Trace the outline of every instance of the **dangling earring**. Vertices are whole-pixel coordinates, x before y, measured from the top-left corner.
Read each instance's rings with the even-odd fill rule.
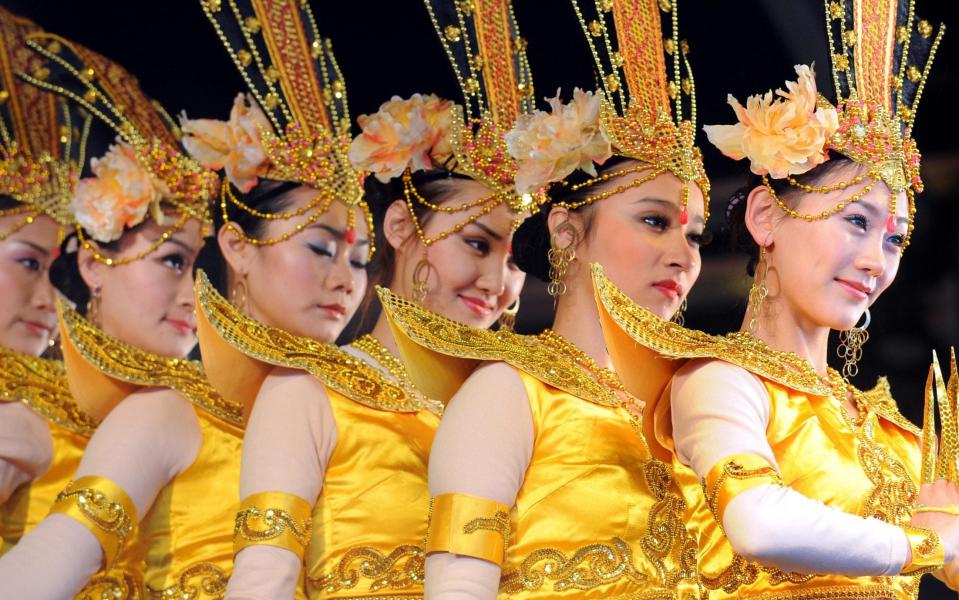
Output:
[[[766,282],[768,270],[765,247],[761,247],[758,261],[755,272],[754,281],[748,296],[748,307],[750,311],[749,330],[754,336],[757,334],[762,307],[762,305],[768,296],[768,288]]]
[[[550,267],[549,272],[550,280],[547,287],[547,292],[555,298],[566,293],[567,287],[564,278],[569,265],[576,258],[575,247],[578,242],[578,232],[568,219],[557,226],[550,238],[550,249],[547,256]],[[556,239],[565,232],[569,233],[571,240],[565,247],[560,247]]]
[[[99,326],[99,317],[101,298],[100,287],[98,286],[91,289],[90,293],[90,297],[86,306],[86,318],[92,323]]]
[[[230,301],[236,308],[245,314],[248,314],[247,305],[248,301],[248,297],[246,280],[246,276],[244,273],[235,283],[230,295]]]
[[[417,264],[414,270],[412,281],[412,292],[413,300],[419,304],[423,304],[429,292],[429,278],[433,267],[428,258],[423,258]]]
[[[671,321],[681,327],[683,327],[685,323],[685,317],[684,313],[688,307],[688,302],[685,297],[678,311],[672,317]]]
[[[500,330],[512,332],[514,330],[516,318],[520,305],[520,299],[518,296],[515,301],[508,307],[504,311],[498,320]]]
[[[843,377],[847,380],[851,377],[855,377],[858,373],[858,363],[862,356],[863,352],[862,348],[869,338],[869,334],[867,330],[871,322],[871,315],[868,307],[865,312],[865,321],[861,326],[857,326],[847,330],[840,331],[839,338],[840,343],[837,349],[837,355],[844,360],[844,365],[842,371]]]

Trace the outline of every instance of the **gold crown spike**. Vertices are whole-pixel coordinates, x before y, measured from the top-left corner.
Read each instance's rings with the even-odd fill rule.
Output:
[[[310,4],[301,0],[232,0],[228,3],[211,0],[200,0],[201,6],[247,85],[249,94],[258,106],[247,109],[254,119],[260,113],[266,122],[259,125],[260,138],[250,141],[267,157],[262,165],[256,165],[241,177],[227,164],[226,175],[233,184],[246,191],[257,183],[257,176],[303,184],[318,190],[319,194],[305,211],[269,216],[274,219],[286,219],[307,214],[307,220],[274,240],[253,239],[237,229],[233,231],[251,243],[265,245],[284,241],[321,216],[335,199],[348,207],[346,235],[348,240],[355,236],[353,207],[361,208],[372,236],[372,218],[363,197],[363,174],[354,169],[349,159],[351,129],[345,81],[332,51],[331,41],[321,37]],[[199,158],[205,132],[202,120],[183,120],[190,150]],[[224,180],[220,206],[225,215],[228,202],[254,215],[261,216],[237,198]],[[227,127],[235,126],[233,114]]]
[[[10,230],[0,233],[0,240],[31,221],[39,214],[46,214],[64,226],[72,225],[73,219],[69,209],[70,194],[81,167],[91,119],[90,115],[72,112],[65,101],[17,79],[16,73],[21,71],[43,76],[50,74],[43,60],[23,48],[28,36],[42,31],[30,21],[16,16],[0,7],[0,193],[24,204],[23,209],[11,209],[24,216],[22,220]]]
[[[930,366],[925,392],[924,415],[922,438],[922,467],[921,482],[930,483],[941,477],[959,483],[959,382],[956,365],[955,350],[951,349],[950,363],[951,373],[947,384],[943,378],[937,355],[933,351],[933,360]],[[940,434],[937,441],[935,423],[935,407],[937,403],[940,422]]]
[[[95,116],[116,132],[119,143],[90,164],[95,176],[80,180],[73,190],[71,207],[77,222],[77,234],[82,245],[91,251],[96,259],[111,267],[134,262],[155,251],[191,219],[196,219],[209,228],[209,203],[217,189],[218,179],[215,173],[206,169],[183,152],[178,140],[179,132],[165,111],[141,90],[135,77],[113,61],[80,45],[53,34],[37,32],[27,36],[27,46],[41,61],[42,68],[17,72],[18,77],[34,85],[67,99],[85,113]],[[87,233],[99,242],[109,242],[119,238],[124,228],[136,226],[150,215],[163,225],[172,223],[159,240],[137,255],[119,259],[103,256],[89,241]],[[172,207],[179,216],[171,219],[161,204]]]
[[[930,366],[925,389],[922,436],[921,437],[922,452],[921,483],[932,483],[936,477],[937,463],[938,439],[936,435],[935,419],[936,411],[936,387],[941,381],[941,374],[938,369],[938,361],[935,351],[933,351],[933,362]]]
[[[571,0],[595,62],[603,95],[600,119],[616,154],[637,160],[650,166],[654,171],[669,172],[687,184],[697,183],[707,200],[710,187],[702,162],[701,153],[694,143],[696,114],[695,82],[688,60],[690,45],[679,36],[677,0]],[[688,186],[683,191],[681,219],[687,219]],[[663,20],[668,20],[669,28],[664,27]],[[708,199],[705,213],[708,219]]]

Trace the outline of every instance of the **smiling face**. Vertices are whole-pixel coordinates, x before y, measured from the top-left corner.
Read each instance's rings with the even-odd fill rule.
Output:
[[[365,217],[360,207],[347,208],[342,202],[333,201],[325,212],[311,222],[312,210],[294,218],[269,221],[258,235],[259,239],[276,239],[302,224],[306,225],[302,231],[279,243],[257,247],[244,242],[224,226],[219,233],[219,245],[231,269],[231,289],[236,290],[238,284],[246,288],[245,297],[232,298],[250,317],[262,323],[325,343],[333,343],[359,307],[366,289],[369,237]],[[294,212],[308,205],[319,192],[306,186],[300,186],[285,194],[286,203],[281,212]],[[354,211],[355,237],[348,241],[345,234],[348,210]]]
[[[601,263],[609,277],[630,299],[668,320],[675,314],[698,277],[701,269],[700,248],[704,232],[704,199],[701,191],[695,184],[689,183],[688,210],[688,224],[680,223],[681,200],[684,183],[670,173],[664,173],[651,180],[589,205],[588,234],[576,247],[575,269],[569,270],[567,286],[592,293],[588,264]],[[647,176],[649,171],[641,171],[613,179],[596,189],[594,193],[621,186]],[[553,231],[564,217],[550,214],[550,226]]]
[[[777,207],[770,208],[777,213],[772,219],[771,233],[765,234],[763,229],[752,233],[758,244],[765,241],[769,276],[770,302],[779,301],[797,323],[805,327],[826,327],[839,330],[849,329],[859,322],[866,309],[889,287],[898,272],[903,244],[908,226],[908,201],[904,192],[897,195],[894,231],[887,231],[890,190],[880,181],[857,202],[852,203],[827,219],[810,222],[788,217]],[[839,202],[852,196],[870,184],[868,179],[854,186],[828,193],[799,193],[791,207],[803,214],[818,213],[835,207]],[[864,173],[865,167],[848,162],[823,176],[815,185],[830,185]],[[770,202],[765,188],[756,188],[748,200],[760,204]]]
[[[100,297],[97,322],[104,332],[133,346],[161,356],[172,357],[185,357],[196,343],[192,267],[203,243],[201,223],[192,218],[167,241],[146,256],[126,264],[107,266],[95,260],[89,251],[81,247],[78,258],[82,277],[91,291],[99,290]],[[102,250],[102,254],[118,260],[135,256],[149,249],[169,228],[150,219],[135,229],[124,233],[114,251]]]
[[[56,326],[56,313],[54,289],[49,280],[49,269],[57,246],[59,227],[53,219],[42,215],[0,241],[0,307],[0,346],[25,354],[38,356],[47,348]],[[7,232],[23,221],[24,215],[8,215],[0,217],[0,232]]]
[[[417,266],[423,258],[429,261],[428,291],[423,303],[425,307],[447,318],[478,328],[490,328],[499,318],[505,309],[517,300],[525,280],[525,274],[516,266],[511,254],[512,224],[516,215],[503,203],[451,235],[426,247],[417,236],[404,201],[398,199],[388,209],[384,226],[387,241],[396,251],[394,276],[389,288],[400,295],[409,298],[413,297],[412,283]],[[489,189],[474,181],[463,179],[450,179],[446,185],[453,186],[440,202],[440,206],[456,206],[473,202],[490,195]],[[431,238],[449,230],[482,209],[477,207],[470,212],[453,212],[432,211],[422,228],[425,236]]]

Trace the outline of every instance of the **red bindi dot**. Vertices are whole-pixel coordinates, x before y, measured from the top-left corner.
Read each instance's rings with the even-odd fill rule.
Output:
[[[896,227],[895,226],[895,219],[893,215],[889,215],[886,221],[886,230],[889,234],[895,232]]]
[[[351,245],[356,241],[356,233],[354,228],[350,227],[345,231],[344,238],[347,243]]]
[[[684,206],[679,214],[679,220],[682,225],[688,224],[689,218],[688,209]]]
[[[54,261],[55,260],[60,257],[60,247],[54,247],[51,252],[51,257]]]

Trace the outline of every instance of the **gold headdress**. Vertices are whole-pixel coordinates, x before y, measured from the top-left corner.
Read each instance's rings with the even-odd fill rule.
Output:
[[[637,186],[668,171],[686,184],[683,189],[681,220],[687,221],[688,183],[696,183],[708,199],[710,185],[703,166],[700,151],[694,144],[696,112],[694,81],[688,60],[689,45],[679,37],[677,0],[572,0],[596,65],[602,90],[599,105],[600,126],[612,145],[612,153],[640,161],[641,166],[612,171],[575,186],[577,189],[633,172],[652,170],[648,174],[618,189],[604,192],[576,203],[573,208],[605,198],[629,187]],[[669,16],[670,32],[665,38],[661,15]],[[708,219],[708,200],[705,214]]]
[[[911,135],[917,107],[937,49],[945,29],[942,25],[937,32],[928,21],[915,19],[914,0],[825,0],[825,11],[832,66],[832,78],[837,100],[835,107],[817,93],[814,76],[810,67],[796,66],[799,81],[787,83],[788,90],[749,98],[745,109],[730,95],[729,100],[740,122],[734,125],[705,127],[711,142],[732,159],[750,159],[752,172],[759,174],[779,205],[789,216],[809,221],[825,219],[860,199],[881,180],[890,190],[890,215],[885,227],[894,232],[895,195],[905,191],[909,202],[909,227],[904,246],[908,244],[913,227],[916,194],[924,188],[919,174],[920,154]],[[769,184],[769,179],[785,179],[793,186],[807,193],[823,193],[844,189],[865,182],[864,187],[829,210],[803,215],[785,205]],[[803,185],[793,178],[828,160],[830,149],[867,168],[866,174],[827,187]]]
[[[542,190],[518,191],[515,186],[517,165],[507,151],[505,137],[520,116],[533,111],[533,85],[525,50],[527,41],[520,37],[510,0],[472,0],[468,1],[424,0],[431,20],[452,66],[463,95],[463,105],[457,105],[433,96],[415,95],[408,100],[396,98],[384,104],[378,113],[359,118],[363,132],[354,142],[352,157],[357,167],[371,170],[382,182],[402,175],[404,195],[421,241],[427,246],[445,238],[501,205],[506,205],[517,214],[535,211],[546,199]],[[491,193],[477,200],[452,206],[438,206],[418,193],[411,176],[414,170],[440,168],[469,177],[490,189]],[[431,238],[426,237],[413,210],[418,203],[436,211],[467,214],[459,223]]]
[[[37,68],[17,74],[34,85],[69,99],[86,112],[99,118],[118,134],[118,143],[103,157],[90,160],[94,177],[81,179],[74,188],[71,209],[77,221],[76,231],[81,244],[99,261],[110,266],[130,263],[155,251],[191,219],[197,219],[205,225],[209,221],[208,204],[217,184],[216,174],[202,167],[182,152],[178,140],[179,131],[164,110],[142,92],[135,78],[116,63],[84,47],[52,34],[37,32],[28,36],[26,45],[46,60]],[[174,208],[178,217],[159,239],[138,255],[116,260],[100,254],[87,238],[87,233],[100,243],[119,239],[125,227],[133,227],[144,221],[150,213],[162,225],[171,220],[160,203]]]
[[[226,178],[244,193],[255,187],[260,177],[308,185],[320,192],[310,203],[295,212],[271,214],[260,213],[237,198],[225,180],[221,188],[220,207],[227,226],[246,241],[255,245],[270,245],[286,240],[323,215],[335,199],[348,207],[347,240],[355,236],[353,207],[360,207],[372,232],[371,216],[363,198],[363,177],[349,162],[350,124],[345,83],[327,39],[321,38],[309,3],[298,0],[201,0],[201,5],[249,88],[249,97],[237,97],[229,121],[182,119],[185,146],[198,160],[211,168],[226,170]],[[308,214],[307,219],[276,239],[255,239],[232,226],[226,212],[228,202],[258,217],[280,221]]]
[[[0,240],[30,223],[41,214],[46,214],[63,226],[72,226],[73,218],[68,208],[71,192],[79,173],[90,122],[89,116],[76,120],[65,101],[18,80],[14,74],[21,71],[43,74],[45,68],[42,60],[24,47],[27,36],[40,31],[31,21],[17,17],[0,6],[0,195],[11,197],[23,205],[0,211],[0,215],[23,215],[22,220],[8,230],[0,233]]]

